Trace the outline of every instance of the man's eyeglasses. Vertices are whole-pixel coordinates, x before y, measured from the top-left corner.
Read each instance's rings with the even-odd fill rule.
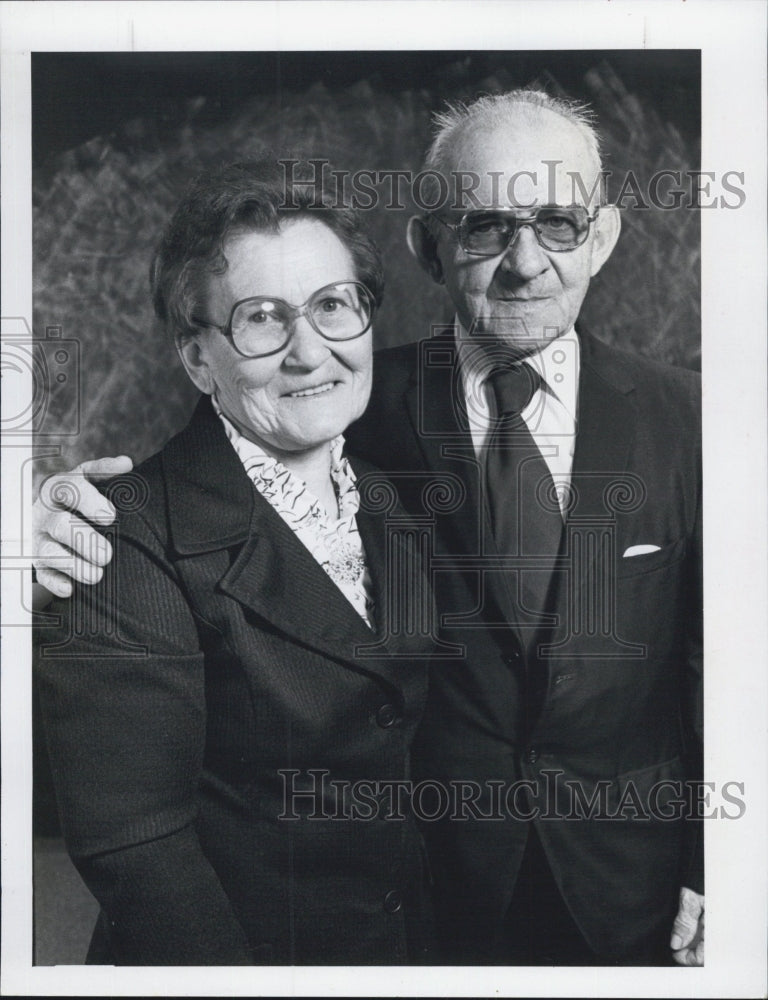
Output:
[[[494,256],[502,253],[513,243],[522,226],[531,226],[539,243],[544,249],[555,252],[565,252],[574,250],[586,241],[590,225],[598,217],[599,207],[592,216],[583,206],[562,207],[554,206],[540,206],[530,215],[518,215],[515,209],[474,210],[466,212],[458,223],[450,223],[438,215],[434,216],[445,226],[456,233],[460,245],[466,253],[478,256]]]
[[[282,299],[270,296],[254,296],[236,302],[232,308],[227,324],[223,326],[193,317],[195,324],[216,329],[228,338],[237,352],[247,358],[267,357],[284,349],[291,339],[298,318],[304,316],[316,332],[329,341],[347,341],[362,336],[370,328],[375,307],[373,295],[364,284],[354,281],[345,281],[324,286],[312,294],[302,306],[293,306]]]

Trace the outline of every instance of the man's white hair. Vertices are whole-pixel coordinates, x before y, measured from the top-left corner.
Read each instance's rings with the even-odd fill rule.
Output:
[[[478,126],[492,128],[507,124],[512,111],[519,111],[521,106],[530,108],[532,112],[542,109],[558,114],[578,129],[594,156],[599,171],[603,171],[600,150],[600,138],[595,125],[595,116],[589,105],[568,99],[552,96],[543,91],[530,89],[516,89],[499,95],[483,95],[468,103],[462,102],[448,103],[445,109],[434,114],[432,122],[435,135],[424,159],[424,169],[442,172],[446,164],[446,156],[457,136],[468,126]]]

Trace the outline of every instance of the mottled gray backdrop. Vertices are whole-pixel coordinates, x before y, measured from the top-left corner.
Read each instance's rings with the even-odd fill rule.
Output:
[[[39,461],[36,472],[58,470],[88,457],[124,452],[141,461],[187,421],[194,395],[169,343],[154,323],[148,297],[147,267],[161,228],[189,179],[205,167],[266,152],[323,156],[345,170],[417,169],[429,134],[430,114],[447,98],[463,98],[532,83],[593,103],[605,138],[606,166],[617,180],[633,170],[643,190],[656,170],[698,170],[700,150],[700,64],[698,52],[447,52],[79,54],[33,54],[34,328],[39,338],[53,325],[81,343],[80,386],[52,383],[46,427],[81,428],[61,441],[61,457]],[[684,207],[670,211],[636,208],[631,196],[623,213],[623,233],[613,257],[593,283],[581,319],[602,339],[668,362],[698,368],[700,344],[699,214]],[[404,234],[412,203],[399,211],[380,207],[369,212],[371,230],[385,253],[387,293],[374,330],[378,347],[427,336],[431,322],[450,317],[444,293],[419,271],[405,248]]]

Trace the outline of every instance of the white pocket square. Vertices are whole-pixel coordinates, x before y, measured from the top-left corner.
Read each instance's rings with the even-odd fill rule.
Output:
[[[628,547],[623,554],[623,558],[626,558],[655,552],[660,550],[659,546],[651,544],[641,544]]]

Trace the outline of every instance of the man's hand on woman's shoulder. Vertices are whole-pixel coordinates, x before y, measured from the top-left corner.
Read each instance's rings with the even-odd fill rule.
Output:
[[[85,461],[69,472],[51,476],[45,480],[33,508],[33,526],[34,564],[38,584],[54,595],[61,597],[71,597],[73,580],[85,584],[95,584],[102,578],[104,568],[112,557],[112,547],[98,529],[112,524],[115,518],[115,509],[93,484],[97,480],[128,472],[134,467],[132,461],[127,455]]]

